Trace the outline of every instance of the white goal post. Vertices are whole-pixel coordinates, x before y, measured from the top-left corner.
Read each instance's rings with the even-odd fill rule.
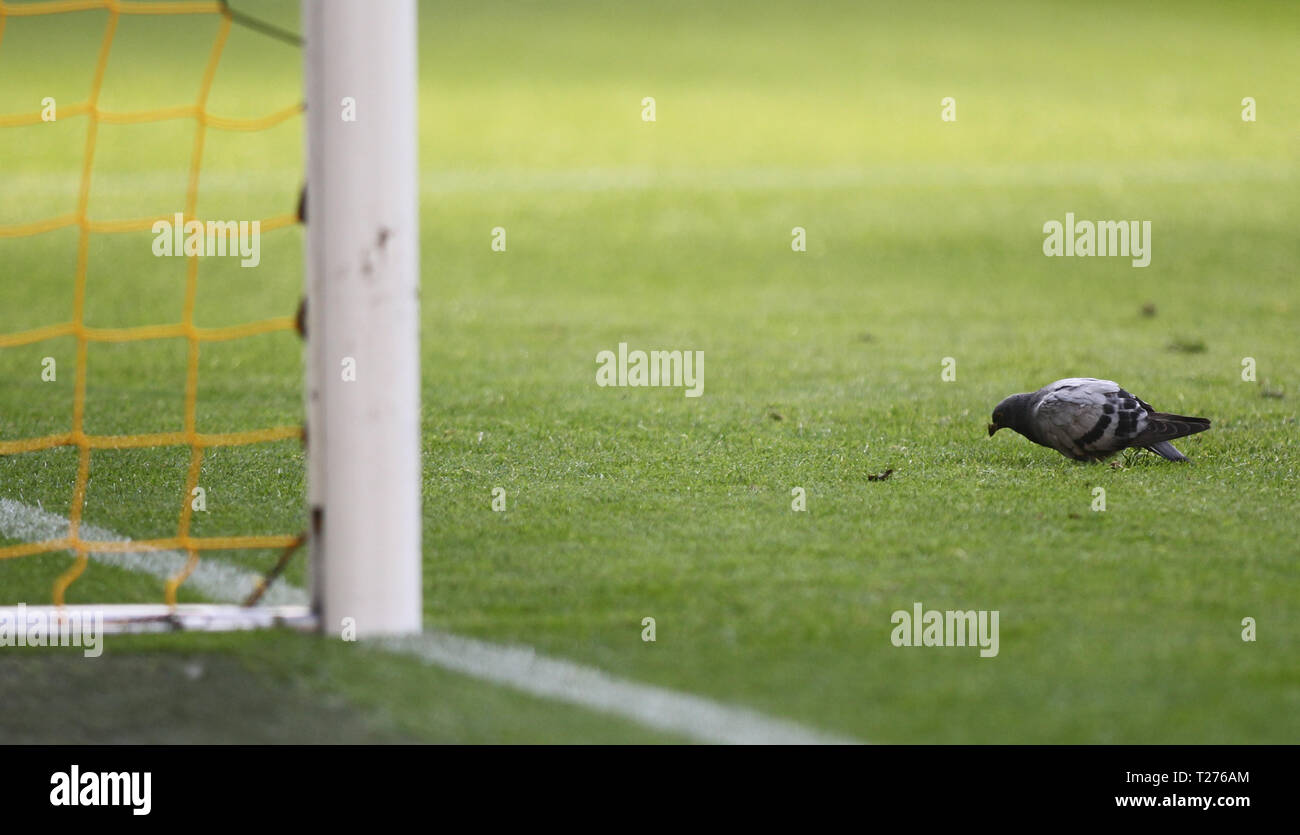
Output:
[[[322,632],[337,634],[350,622],[358,636],[418,632],[422,626],[421,551],[422,512],[421,489],[416,0],[303,0],[302,13],[305,56],[307,189],[306,252],[307,434],[312,602]]]
[[[0,634],[18,625],[24,636],[52,635],[84,621],[110,634],[178,629],[224,631],[280,626],[352,637],[419,633],[422,627],[422,463],[420,425],[417,68],[416,0],[301,0],[306,110],[305,285],[305,428],[311,604],[251,606],[266,588],[264,577],[253,595],[231,566],[208,571],[207,590],[225,601],[237,595],[247,604],[121,604],[0,607]],[[124,547],[83,549],[82,554],[112,552],[171,582],[196,570],[196,553],[160,552],[143,543],[138,553]],[[292,552],[291,548],[267,577],[272,579]],[[99,532],[95,538],[116,540],[112,532]]]

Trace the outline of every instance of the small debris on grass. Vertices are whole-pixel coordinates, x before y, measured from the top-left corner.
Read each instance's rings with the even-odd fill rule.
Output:
[[[1156,305],[1152,302],[1146,302],[1141,309],[1141,315],[1148,318],[1155,317],[1157,313]]]
[[[1206,351],[1207,347],[1204,341],[1200,339],[1177,337],[1168,344],[1167,348],[1172,351],[1187,353],[1202,353]]]
[[[888,468],[880,474],[869,474],[867,477],[868,481],[883,481],[889,478],[894,472],[894,468]]]
[[[860,342],[866,343],[873,342],[874,338],[873,334],[866,332],[862,332],[858,334],[857,339]]]
[[[784,421],[784,416],[778,412],[774,411],[769,411],[768,417],[774,421]]]
[[[1268,380],[1264,380],[1261,386],[1261,396],[1267,398],[1280,399],[1284,398],[1285,394],[1284,388],[1275,388],[1271,387]]]

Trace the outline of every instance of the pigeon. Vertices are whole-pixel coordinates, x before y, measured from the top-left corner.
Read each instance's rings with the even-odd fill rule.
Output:
[[[1100,461],[1126,448],[1138,447],[1147,449],[1170,461],[1188,461],[1169,441],[1210,429],[1210,420],[1159,412],[1112,381],[1093,378],[1066,378],[1054,382],[1035,392],[1016,394],[1002,400],[994,409],[988,431],[990,437],[1000,428],[1009,428],[1038,444],[1051,448],[1076,461]]]

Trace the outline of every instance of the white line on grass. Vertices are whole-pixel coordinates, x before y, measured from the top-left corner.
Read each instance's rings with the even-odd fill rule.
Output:
[[[0,498],[0,536],[25,542],[37,542],[62,538],[68,535],[70,520],[55,513],[7,498]],[[259,575],[218,560],[200,559],[185,585],[210,599],[233,602],[243,601],[255,588]],[[97,562],[166,579],[179,574],[187,564],[187,556],[177,551],[143,549],[128,553],[94,553],[89,556]],[[278,582],[269,588],[263,599],[267,606],[302,605],[309,601],[305,591]],[[106,529],[83,522],[79,531],[83,539],[99,541],[127,542],[130,538]]]
[[[376,639],[376,646],[418,658],[426,663],[533,695],[623,717],[639,724],[702,742],[734,744],[829,744],[854,742],[744,708],[729,706],[709,699],[615,677],[596,668],[540,655],[527,646],[505,646],[438,632],[426,632],[418,636]],[[0,498],[0,537],[30,542],[66,537],[70,521],[60,515],[12,499]],[[240,602],[254,587],[259,575],[209,558],[200,562],[186,583],[206,597],[223,602]],[[138,552],[91,554],[91,558],[100,563],[164,578],[177,574],[186,563],[186,556],[176,551],[144,550]],[[281,582],[270,587],[264,599],[267,605],[305,604],[306,592]],[[84,522],[80,532],[87,539],[124,542],[130,538]]]
[[[931,164],[903,163],[868,166],[816,167],[602,167],[582,169],[432,170],[421,174],[421,193],[429,194],[476,192],[588,192],[665,189],[714,190],[815,189],[970,186],[983,187],[1114,186],[1137,184],[1202,184],[1222,182],[1274,182],[1295,180],[1300,168],[1288,162],[1253,162],[1231,163],[1209,160],[1170,163],[1158,161],[1135,164],[1119,164],[1084,162],[1013,164]]]
[[[503,646],[447,634],[427,632],[416,637],[380,639],[385,647],[417,656],[438,666],[535,695],[618,715],[649,727],[675,733],[700,741],[729,744],[850,744],[853,740],[834,737],[791,722],[772,718],[754,711],[663,688],[621,679],[592,667],[539,655],[527,646]]]
[[[667,167],[623,166],[547,169],[433,169],[421,173],[420,186],[423,194],[447,194],[485,192],[587,192],[668,189],[710,190],[817,189],[923,186],[1030,187],[1065,186],[1115,187],[1128,185],[1287,182],[1300,178],[1300,167],[1287,160],[1209,160],[1112,162],[1078,161],[1005,164],[965,163],[896,163],[873,165],[790,167],[759,166]],[[95,175],[96,194],[173,193],[189,176],[188,168],[125,173],[108,172]],[[246,172],[205,171],[204,192],[256,191],[281,201],[285,214],[294,206],[283,201],[284,195],[297,196],[298,180],[275,176],[250,185]],[[4,190],[25,199],[38,199],[52,191],[76,190],[81,172],[39,172],[4,172],[0,177]]]

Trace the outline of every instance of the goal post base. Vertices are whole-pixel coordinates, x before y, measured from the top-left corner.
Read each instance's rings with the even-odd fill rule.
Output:
[[[284,628],[307,632],[316,630],[319,621],[307,606],[246,607],[235,605],[203,604],[184,604],[173,606],[162,604],[120,604],[106,605],[85,604],[81,605],[0,606],[0,636],[8,632],[6,643],[13,646],[20,632],[22,644],[56,646],[60,636],[81,635],[92,630],[101,634],[140,634],[181,631],[204,632],[232,632],[274,628]]]

